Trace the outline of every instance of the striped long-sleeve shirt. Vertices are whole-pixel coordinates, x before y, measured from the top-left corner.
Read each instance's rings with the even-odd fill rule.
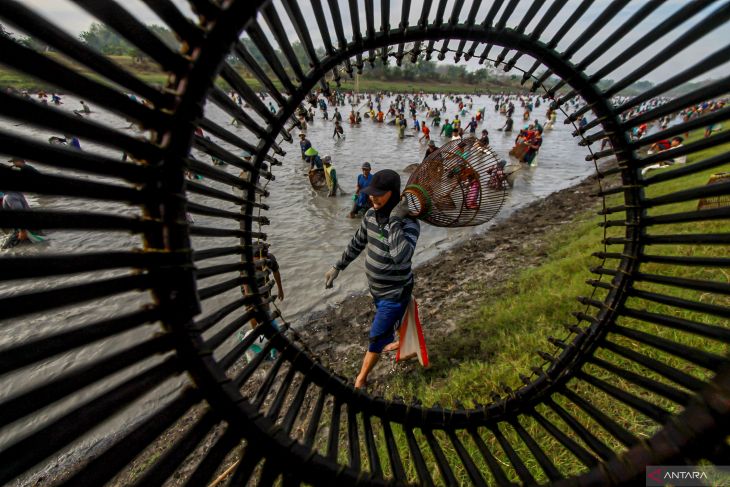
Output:
[[[420,232],[420,226],[418,221],[411,218],[391,218],[386,225],[379,225],[376,218],[375,210],[371,208],[366,213],[359,228],[339,260],[334,267],[342,271],[367,247],[366,262],[366,274],[368,278],[370,292],[375,299],[399,299],[403,288],[413,281],[411,261]]]

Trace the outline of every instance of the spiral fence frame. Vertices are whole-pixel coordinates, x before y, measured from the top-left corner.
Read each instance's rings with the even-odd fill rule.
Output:
[[[262,485],[339,484],[456,484],[462,477],[476,485],[547,482],[557,485],[614,485],[642,482],[646,466],[699,462],[724,463],[730,456],[730,361],[727,355],[704,350],[625,323],[627,318],[725,345],[730,344],[730,306],[674,297],[671,289],[687,289],[723,298],[730,295],[730,284],[719,280],[673,278],[671,268],[691,265],[713,270],[730,268],[730,258],[647,253],[649,245],[729,246],[730,233],[652,233],[658,226],[729,219],[730,207],[659,214],[653,210],[677,203],[730,194],[730,182],[696,186],[652,197],[646,194],[656,186],[728,164],[728,150],[705,158],[702,151],[730,143],[730,132],[721,132],[674,150],[673,156],[698,156],[692,163],[644,177],[640,170],[667,157],[638,152],[653,142],[728,120],[726,107],[634,140],[630,129],[730,92],[730,78],[724,76],[636,115],[631,110],[730,60],[728,45],[617,107],[610,99],[648,73],[672,53],[729,24],[730,1],[691,1],[662,19],[626,50],[639,52],[668,35],[670,42],[606,89],[597,84],[632,58],[619,53],[593,73],[587,69],[663,5],[654,0],[616,21],[629,1],[616,1],[599,10],[592,0],[581,0],[571,13],[564,2],[533,1],[519,19],[511,18],[519,2],[473,0],[467,13],[464,0],[455,0],[447,17],[447,0],[423,0],[418,21],[410,25],[412,1],[403,0],[399,26],[390,28],[390,0],[377,2],[382,22],[376,27],[376,1],[364,0],[364,30],[358,0],[347,0],[352,35],[348,37],[339,1],[308,0],[326,53],[319,57],[299,1],[188,0],[197,17],[189,18],[170,0],[143,1],[178,37],[183,48],[176,53],[116,1],[72,0],[121,35],[169,74],[168,86],[158,90],[89,48],[16,0],[4,0],[0,19],[48,44],[109,82],[101,82],[7,38],[0,36],[0,62],[127,118],[150,131],[147,141],[8,93],[0,93],[0,116],[70,134],[127,152],[129,163],[42,143],[0,131],[4,153],[102,179],[0,170],[3,189],[117,202],[141,210],[136,217],[82,211],[26,210],[0,211],[0,229],[32,224],[32,228],[132,232],[144,241],[143,251],[0,257],[0,279],[7,281],[124,269],[129,273],[65,286],[33,289],[0,297],[0,319],[6,329],[28,315],[101,300],[132,291],[150,292],[154,299],[135,311],[12,344],[0,350],[0,372],[5,382],[26,368],[134,329],[156,330],[135,345],[4,397],[0,402],[2,427],[20,423],[63,400],[71,401],[61,413],[22,430],[10,444],[0,446],[0,484],[11,482],[64,451],[93,429],[175,377],[183,377],[186,385],[62,479],[62,485],[100,485],[115,479],[170,428],[186,420],[187,427],[132,483],[158,486],[171,479],[198,486],[224,475],[233,486],[252,480]],[[506,387],[488,406],[449,409],[369,396],[326,369],[286,331],[271,327],[270,284],[259,286],[267,189],[295,121],[292,116],[299,104],[330,73],[335,82],[370,63],[453,52],[456,60],[474,58],[483,45],[479,59],[513,70],[525,55],[535,60],[521,77],[562,109],[578,96],[586,103],[568,115],[567,124],[591,112],[595,118],[574,132],[587,147],[608,137],[611,148],[589,154],[589,162],[616,161],[600,168],[599,179],[619,174],[620,185],[599,190],[598,197],[623,196],[623,204],[604,207],[605,226],[623,233],[605,238],[589,296],[563,339],[549,337],[552,352],[539,352],[539,362],[519,387]],[[646,419],[644,439],[596,407],[575,385],[591,387]],[[279,106],[272,114],[227,58],[235,55]],[[576,474],[563,472],[543,442],[554,441],[585,467]],[[249,135],[243,136],[208,119],[203,110],[207,101],[236,119]],[[239,178],[190,156],[193,147],[245,171]],[[244,285],[254,291],[212,311],[205,307],[208,300]],[[220,348],[251,318],[265,324],[231,349]],[[299,63],[283,21],[285,15],[306,51],[310,66]],[[269,342],[255,360],[240,365],[245,350],[263,333]],[[186,213],[222,218],[227,224],[214,227],[187,223]],[[613,29],[578,62],[570,60],[608,24]],[[234,238],[235,245],[196,248],[194,238]],[[214,73],[251,107],[248,113],[225,96]],[[271,76],[256,62],[241,36],[245,35],[268,60]],[[610,378],[616,376],[647,391],[643,397],[613,385]],[[237,206],[241,211],[230,211],[195,201],[201,195]],[[236,190],[185,180],[186,169]],[[638,309],[636,300],[666,305],[665,314]],[[680,358],[692,366],[682,371],[651,351]],[[703,319],[677,318],[671,309],[694,311]],[[613,449],[596,434],[596,426],[622,446]],[[666,286],[666,293],[642,290],[641,282]],[[111,385],[91,396],[80,393],[99,383]],[[563,23],[549,39],[543,35],[557,18]],[[252,162],[235,155],[231,147],[255,154]],[[644,264],[659,264],[663,272],[643,272]],[[573,41],[560,50],[561,40],[578,29]],[[129,99],[126,91],[148,100],[144,106]],[[216,138],[210,141],[194,133],[198,127]],[[279,353],[273,362],[263,360],[273,348]],[[224,258],[227,263],[206,266],[206,260]],[[655,397],[677,405],[675,414]],[[627,362],[652,374],[628,371]],[[552,75],[563,80],[547,87]],[[200,451],[194,465],[185,460]]]

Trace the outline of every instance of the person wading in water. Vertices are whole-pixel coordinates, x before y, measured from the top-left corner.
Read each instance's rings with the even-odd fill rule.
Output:
[[[408,206],[405,199],[400,199],[400,176],[393,170],[386,169],[377,172],[368,186],[362,190],[372,201],[373,207],[366,212],[359,228],[340,258],[325,275],[325,287],[331,288],[336,277],[367,247],[365,268],[371,294],[374,300],[376,311],[369,335],[369,346],[364,358],[361,370],[355,381],[355,388],[364,388],[367,384],[367,377],[376,364],[382,352],[397,350],[399,343],[394,341],[394,334],[399,327],[410,300],[414,282],[411,261],[420,232],[419,222],[408,216]]]

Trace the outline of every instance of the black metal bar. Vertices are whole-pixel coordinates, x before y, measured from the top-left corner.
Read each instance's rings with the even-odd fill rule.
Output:
[[[606,25],[629,3],[629,0],[615,0],[609,4],[573,42],[569,46],[561,55],[565,60],[569,60],[580,48],[584,46]],[[553,74],[551,70],[546,70],[535,83],[539,85],[545,82]],[[548,91],[548,97],[557,90],[557,89],[555,87]]]
[[[132,233],[142,233],[160,228],[161,224],[157,222],[113,215],[82,212],[70,212],[50,210],[5,210],[0,213],[0,228],[33,228],[49,230],[54,229],[83,230],[118,231],[126,231]]]
[[[203,137],[195,136],[193,142],[194,147],[235,167],[242,169],[250,174],[254,172],[254,165],[251,163],[242,159],[215,143]],[[258,173],[258,179],[262,178],[271,180],[275,177],[269,171],[259,168]],[[199,165],[203,163],[191,158],[187,161],[193,161]]]
[[[233,386],[237,389],[240,389],[253,374],[253,373],[257,371],[266,358],[271,352],[273,348],[273,341],[268,341],[262,348],[260,353],[257,354],[254,359],[247,363],[243,369],[239,373],[232,381]],[[251,333],[249,337],[257,334]]]
[[[364,0],[366,20],[366,41],[371,40],[375,37],[374,16],[374,0]],[[372,66],[375,59],[375,54],[373,49],[369,50],[368,60]]]
[[[437,26],[441,26],[443,23],[443,18],[446,8],[447,0],[439,0],[439,3],[437,7],[436,14],[433,25]],[[430,59],[431,54],[433,51],[433,47],[436,40],[430,40],[426,49],[426,59]]]
[[[723,294],[730,294],[730,284],[720,282],[699,280],[695,279],[678,278],[654,274],[638,273],[633,277],[638,281],[650,282],[700,291]]]
[[[630,447],[637,444],[640,441],[626,429],[576,393],[569,389],[565,388],[560,391],[562,395],[579,407],[595,420],[598,424],[624,445]]]
[[[617,107],[617,113],[623,112],[644,102],[658,96],[674,87],[690,81],[700,75],[726,62],[730,59],[730,46],[726,46],[703,59],[696,64],[684,70],[665,81],[654,86],[648,90],[627,101],[623,104]],[[707,85],[701,89],[697,90],[693,93],[686,94],[676,100],[671,100],[670,108],[675,106],[679,103],[688,106],[692,104],[692,101],[697,99],[704,100],[707,95]],[[718,116],[718,113],[726,113],[728,109],[722,109],[702,116],[679,125],[682,126],[693,127],[697,120],[707,119],[708,120]],[[643,139],[650,140],[654,137],[654,133],[646,137],[641,140],[642,143],[647,143]],[[657,108],[660,108],[666,111],[666,107],[661,106]],[[637,147],[633,143],[631,147]],[[653,113],[653,109],[648,112]]]
[[[233,279],[217,284],[204,288],[198,290],[198,296],[201,301],[205,300],[237,287],[241,286],[246,280],[242,277],[238,277],[240,278]]]
[[[603,344],[604,348],[613,352],[644,367],[657,373],[663,377],[688,389],[694,391],[699,390],[706,385],[696,378],[688,374],[657,360],[606,339]]]
[[[535,484],[536,482],[534,478],[521,459],[499,428],[500,427],[496,425],[489,430],[494,434],[503,450],[506,454],[511,464],[518,476],[521,482],[525,484]]]
[[[657,313],[633,309],[628,307],[624,307],[623,311],[625,315],[642,321],[682,331],[709,338],[726,342],[730,339],[730,329],[720,326],[715,326],[672,316],[668,316]]]
[[[194,487],[202,485],[208,485],[211,479],[228,454],[241,442],[240,437],[229,427],[210,449],[209,447],[203,460],[199,463],[186,482],[186,487]]]
[[[270,3],[261,11],[266,22],[274,36],[295,75],[301,82],[306,78],[302,70],[298,59],[290,43],[284,27],[272,3]]]
[[[649,391],[662,396],[678,404],[685,406],[688,404],[692,396],[685,392],[657,381],[630,371],[599,358],[595,357],[590,357],[589,362],[598,366],[632,383]],[[606,450],[610,453],[610,448]]]
[[[268,41],[258,24],[252,23],[248,28],[246,32],[259,50],[263,55],[272,70],[283,86],[286,92],[293,93],[297,90],[292,83],[292,81],[286,73],[278,58],[274,49]]]
[[[256,205],[252,202],[226,192],[200,184],[194,181],[186,181],[186,187],[187,191],[196,194],[213,197],[223,201],[227,201],[244,206],[251,206],[256,207]]]
[[[110,252],[106,253],[89,253],[72,255],[62,254],[38,256],[22,256],[0,257],[0,266],[2,270],[0,281],[18,279],[72,274],[110,269],[129,268],[143,269],[182,265],[188,260],[189,253],[183,252],[172,252],[161,255],[157,253],[123,252]]]
[[[583,0],[583,2],[575,9],[571,15],[549,42],[548,42],[546,47],[549,49],[554,49],[571,28],[576,25],[578,21],[586,12],[590,7],[594,0]],[[536,69],[542,64],[538,58],[530,69],[526,71],[523,75],[522,81],[523,83],[532,76]]]
[[[322,38],[326,53],[330,56],[334,54],[334,50],[325,15],[321,0],[310,0],[320,34]]]
[[[478,432],[476,428],[470,426],[467,430],[478,449],[479,450],[497,485],[509,485],[511,484],[501,467],[499,463],[491,452]]]
[[[700,198],[705,198],[713,196],[720,196],[730,194],[730,182],[726,182],[709,185],[700,186],[675,192],[652,198],[645,199],[645,208],[650,208],[669,204],[693,200]]]
[[[361,466],[360,451],[360,444],[357,420],[357,414],[351,402],[347,405],[348,445],[348,459],[350,468],[359,471]]]
[[[219,88],[213,87],[210,92],[209,99],[223,110],[245,126],[249,130],[258,138],[266,138],[271,137],[262,126],[256,122],[239,106],[232,100]]]
[[[223,228],[192,226],[191,226],[189,228],[191,236],[222,237],[251,238],[257,239],[256,238],[265,240],[267,238],[266,234],[259,232],[250,232],[239,230]]]
[[[177,360],[173,358],[146,370],[136,375],[110,390],[86,402],[47,425],[37,430],[3,449],[0,453],[0,483],[6,483],[50,455],[79,437],[134,400],[153,389],[180,370]]]
[[[0,402],[0,425],[6,425],[37,411],[98,381],[155,355],[164,353],[172,349],[172,342],[169,335],[161,335],[115,353],[104,358],[76,368],[28,391],[13,395]]]
[[[482,486],[486,486],[487,484],[481,473],[466,449],[453,430],[448,430],[447,433],[471,481],[473,485]]]
[[[371,421],[371,417],[367,412],[363,412],[363,422],[366,451],[367,451],[371,476],[375,478],[383,478],[383,472],[380,460],[378,454],[377,445],[376,447]]]
[[[633,409],[660,424],[667,420],[672,414],[663,408],[636,396],[603,380],[597,378],[583,371],[577,372],[577,377],[592,385],[606,393],[612,398],[622,402]]]
[[[576,435],[584,441],[604,462],[616,456],[614,452],[594,435],[591,431],[578,421],[578,420],[550,398],[544,402],[549,407],[574,431]]]
[[[668,128],[649,135],[631,143],[629,147],[633,150],[638,150],[643,147],[648,147],[652,144],[661,140],[666,139],[686,133],[697,129],[706,127],[730,119],[730,108],[724,108],[699,117],[694,118],[686,122],[672,126]],[[730,47],[728,50],[730,54]]]
[[[405,425],[404,431],[413,462],[416,471],[421,485],[432,487],[434,484],[420,448],[413,433],[413,430],[406,426]]]
[[[699,89],[678,98],[669,101],[654,108],[627,120],[620,125],[620,129],[627,131],[633,127],[659,118],[665,116],[669,116],[689,106],[708,100],[726,93],[730,87],[730,80],[726,77],[703,86]],[[624,105],[618,108],[622,108],[626,105]]]
[[[291,403],[283,420],[281,426],[283,430],[286,434],[290,434],[296,419],[298,415],[312,380],[308,376],[304,376]]]
[[[199,392],[190,388],[186,388],[161,409],[128,432],[102,453],[92,459],[79,471],[65,481],[63,485],[104,485],[121,470],[131,462],[135,457],[152,443],[187,412],[190,408],[201,400]]]
[[[397,482],[406,483],[407,479],[406,473],[398,449],[390,424],[387,420],[382,420],[383,433],[385,438],[387,452],[392,473],[394,478]]]
[[[196,25],[186,18],[170,0],[142,0],[145,4],[161,18],[178,36],[190,45],[200,45],[204,37],[204,32]]]
[[[247,151],[251,154],[257,153],[256,147],[249,143],[222,127],[213,122],[208,119],[201,119],[199,122],[199,126],[204,130],[209,132],[215,136],[243,150]],[[273,165],[280,165],[279,161],[268,155],[264,156],[264,161],[270,162]]]
[[[315,68],[319,67],[319,61],[307,26],[298,4],[298,2],[290,0],[281,2],[293,25],[298,36],[301,41],[310,60],[310,66]]]
[[[219,420],[216,415],[212,410],[208,410],[194,425],[173,443],[165,453],[138,478],[134,480],[136,486],[162,485],[194,450],[198,448]]]
[[[160,319],[161,313],[158,308],[142,310],[126,315],[115,318],[95,322],[63,332],[58,333],[31,340],[26,340],[15,346],[3,348],[0,352],[0,374],[4,374],[51,357],[63,352],[75,349],[108,337],[114,336],[135,328],[152,323]]]
[[[534,42],[539,39],[542,34],[547,27],[558,15],[560,11],[566,4],[565,2],[553,2],[546,13],[541,18],[538,24],[530,35],[530,40]],[[521,51],[517,51],[506,65],[505,68],[506,71],[512,69],[523,54]],[[528,80],[534,71],[530,72],[525,72],[521,81],[522,85]],[[536,69],[539,63],[534,68]]]
[[[248,480],[252,477],[255,469],[264,455],[260,448],[256,448],[254,445],[248,444],[242,454],[238,464],[229,483],[232,485],[245,485]]]
[[[252,404],[255,409],[260,410],[276,378],[281,367],[285,361],[285,354],[283,349],[277,351],[278,355],[273,365],[268,371],[264,380],[259,387],[252,401]]]
[[[58,27],[15,0],[7,0],[3,5],[3,9],[0,16],[8,22],[27,32],[32,32],[33,37],[50,45],[70,58],[86,66],[101,75],[121,86],[145,98],[157,106],[168,106],[172,100],[172,96],[163,93],[151,87],[127,71],[121,68],[105,57],[93,51]]]
[[[285,106],[286,102],[282,95],[273,83],[271,79],[267,76],[263,69],[256,61],[241,41],[237,41],[233,47],[233,52],[239,57],[246,67],[254,76],[268,91],[268,92],[280,106]]]
[[[455,477],[452,469],[443,451],[440,446],[438,441],[433,434],[432,430],[428,429],[421,429],[433,454],[440,473],[446,485],[457,485],[457,481]]]
[[[514,429],[533,455],[548,478],[553,482],[561,479],[563,476],[551,460],[547,456],[543,450],[532,437],[524,428],[520,423],[518,418],[516,418],[508,422]]]
[[[5,153],[52,167],[75,170],[98,175],[121,178],[134,183],[147,183],[158,175],[153,167],[120,162],[120,161],[91,153],[67,148],[56,145],[42,144],[23,137],[0,133],[0,145]]]
[[[627,20],[622,24],[597,47],[590,53],[584,57],[576,67],[576,71],[583,71],[591,64],[608,51],[613,46],[617,45],[619,41],[625,37],[626,35],[660,6],[664,3],[662,0],[652,0],[646,3]],[[551,88],[550,92],[554,93],[566,84],[566,80],[561,80],[555,87]]]
[[[631,53],[631,58],[624,55],[617,56],[590,77],[588,81],[595,82],[599,81],[645,49],[661,37],[672,31],[676,27],[702,10],[711,5],[712,1],[708,2],[689,2],[642,37],[636,41],[623,52]]]
[[[238,213],[222,210],[212,207],[191,202],[187,202],[188,213],[228,219],[239,221],[244,221],[247,216]]]
[[[126,292],[149,289],[153,286],[154,280],[149,274],[140,274],[94,281],[83,284],[64,286],[48,290],[23,293],[5,297],[0,300],[0,319],[14,318],[31,313],[37,313],[64,306],[70,306],[75,304]]]
[[[269,109],[265,106],[261,100],[235,70],[228,62],[223,64],[220,74],[223,79],[240,95],[243,100],[255,110],[257,114],[263,118],[269,124],[274,123],[276,119]]]
[[[535,419],[540,426],[544,429],[552,436],[582,463],[588,467],[593,467],[598,464],[598,460],[590,453],[578,443],[570,438],[557,427],[538,412],[533,410],[531,413],[531,417]]]
[[[155,111],[133,101],[123,94],[102,84],[76,73],[65,66],[31,49],[27,48],[8,38],[0,36],[0,59],[2,63],[75,94],[93,102],[123,116],[142,122],[148,127],[158,128],[172,124],[172,118],[161,111]]]
[[[334,405],[332,410],[327,444],[327,452],[326,456],[330,461],[337,462],[339,442],[340,438],[339,434],[340,430],[340,424],[342,400],[339,396],[335,396],[334,401]]]
[[[215,311],[203,318],[195,321],[194,329],[199,330],[202,332],[207,330],[214,326],[231,313],[245,306],[245,305],[253,302],[253,298],[248,296],[238,299],[226,305],[221,306],[215,310]]]
[[[475,24],[477,14],[481,6],[482,0],[473,0],[472,4],[469,11],[465,24],[470,27]],[[462,39],[459,43],[455,55],[455,62],[458,62],[461,58],[467,41]]]
[[[320,420],[323,412],[325,400],[327,396],[326,392],[323,388],[319,390],[317,399],[308,420],[308,426],[303,440],[305,445],[311,448],[314,442],[315,437],[319,428]]]
[[[294,378],[296,371],[295,367],[290,366],[275,395],[274,399],[266,413],[266,417],[275,422],[278,418],[280,412],[286,398],[291,384]]]
[[[113,29],[142,52],[148,55],[158,63],[163,69],[179,74],[186,73],[190,68],[190,63],[182,56],[174,52],[157,37],[146,27],[133,16],[113,0],[108,0],[102,3],[92,0],[71,0],[75,3]]]
[[[248,310],[227,324],[220,330],[204,342],[204,348],[207,350],[215,350],[219,347],[237,331],[242,330],[245,325],[255,316],[255,310]],[[225,357],[219,363],[223,369],[229,367],[223,367],[232,365],[231,360]]]
[[[492,27],[493,22],[504,1],[505,0],[494,0],[484,20],[481,25],[485,29],[493,28]]]
[[[616,325],[613,330],[614,332],[642,343],[656,348],[710,370],[715,370],[721,366],[722,362],[722,357],[713,353],[684,345],[660,337],[622,326]]]
[[[630,296],[681,309],[690,310],[726,318],[730,318],[730,308],[723,306],[693,301],[675,297],[636,289],[631,289]]]
[[[690,45],[708,33],[724,24],[730,17],[730,4],[726,4],[716,10],[710,15],[685,32],[647,61],[615,83],[605,91],[604,96],[609,97],[613,96],[651,71],[659,64],[681,50],[686,46]],[[704,7],[708,3],[697,2]],[[688,4],[688,7],[698,5],[696,4]],[[627,59],[624,56],[624,63]]]
[[[538,0],[533,2],[530,7],[526,13],[520,21],[515,31],[519,33],[523,33],[525,28],[526,28],[537,13],[544,4],[544,0]],[[499,65],[504,60],[510,49],[506,45],[495,60],[495,66]]]

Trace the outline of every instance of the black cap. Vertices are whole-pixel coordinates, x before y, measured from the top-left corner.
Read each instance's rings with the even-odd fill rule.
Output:
[[[366,195],[380,196],[390,191],[397,195],[400,195],[400,177],[397,172],[389,169],[385,169],[375,173],[371,182],[367,187],[362,190]]]

